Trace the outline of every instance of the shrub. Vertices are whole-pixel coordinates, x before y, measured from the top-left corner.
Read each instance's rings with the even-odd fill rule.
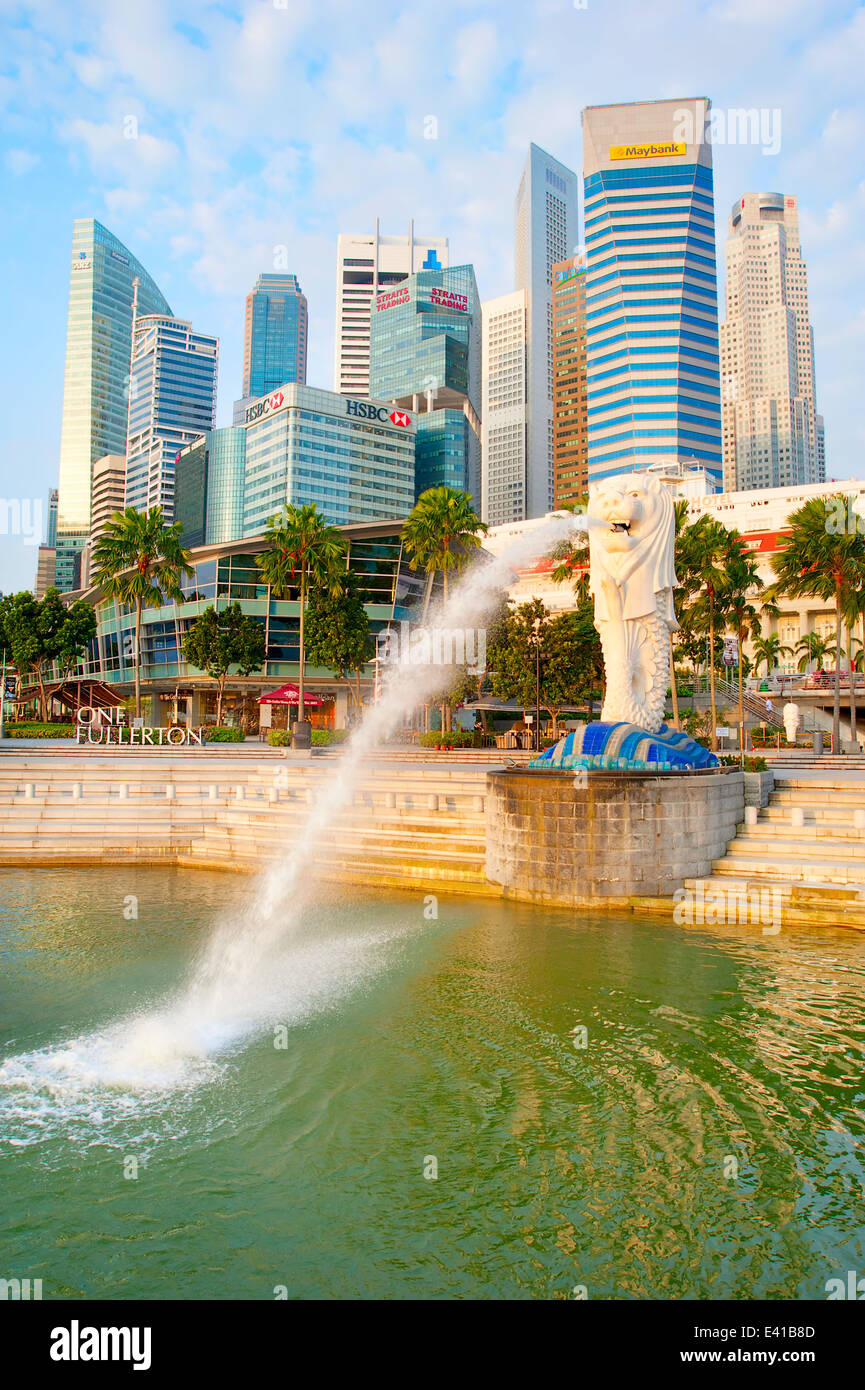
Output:
[[[75,726],[69,723],[59,724],[41,723],[36,722],[32,723],[5,724],[5,736],[11,738],[73,738],[75,734]]]
[[[742,765],[744,771],[751,772],[762,772],[767,770],[768,766],[766,759],[759,756],[756,757],[746,756]],[[740,767],[740,760],[739,755],[731,754],[719,755],[719,762],[723,765]]]
[[[311,736],[312,746],[326,747],[343,743],[350,737],[350,730],[346,729],[326,730],[328,729],[313,729]]]
[[[419,746],[429,748],[465,748],[474,746],[474,731],[455,731],[449,732],[434,731],[427,733],[422,733],[418,739]]]
[[[242,743],[245,738],[244,729],[225,726],[215,726],[206,728],[204,732],[204,741],[208,743]]]
[[[291,742],[291,736],[288,731],[282,730],[270,729],[268,739],[269,745],[276,747],[290,746]]]

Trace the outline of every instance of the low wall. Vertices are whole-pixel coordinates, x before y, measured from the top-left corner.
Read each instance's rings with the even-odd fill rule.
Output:
[[[688,879],[710,874],[713,861],[723,856],[744,816],[744,774],[735,770],[653,773],[603,771],[586,773],[508,770],[488,773],[486,805],[486,877],[503,887],[507,896],[572,905],[626,905],[633,897],[670,897]]]

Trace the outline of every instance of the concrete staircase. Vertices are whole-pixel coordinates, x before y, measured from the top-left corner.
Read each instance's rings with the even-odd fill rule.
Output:
[[[340,773],[331,759],[208,759],[206,765],[189,756],[91,756],[86,762],[56,754],[50,759],[26,755],[0,758],[0,864],[167,863],[253,872],[287,857],[304,836],[318,793]],[[496,893],[484,876],[484,812],[486,767],[385,761],[364,763],[351,799],[321,837],[313,855],[317,869],[326,880],[393,887],[441,887],[450,891]]]
[[[758,901],[760,894],[771,895],[779,925],[800,923],[843,926],[865,930],[865,773],[841,778],[834,775],[797,777],[795,772],[775,769],[775,786],[767,806],[740,827],[724,858],[714,862],[712,875],[700,882],[699,894],[728,899],[733,906],[737,897]],[[685,888],[697,893],[698,881],[687,880]]]

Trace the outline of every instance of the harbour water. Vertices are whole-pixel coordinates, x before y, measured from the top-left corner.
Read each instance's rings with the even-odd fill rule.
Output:
[[[125,868],[0,874],[0,933],[4,975],[0,1016],[0,1277],[42,1279],[44,1298],[442,1298],[823,1299],[827,1280],[865,1269],[864,941],[852,933],[785,932],[771,937],[752,927],[689,928],[650,918],[576,915],[473,899],[320,893],[274,950],[267,1003],[253,1025],[168,1054],[158,1035],[148,1062],[141,1021],[157,1019],[210,940],[214,921],[245,909],[250,880],[200,872]],[[124,1056],[124,1038],[135,1037],[134,1067]]]

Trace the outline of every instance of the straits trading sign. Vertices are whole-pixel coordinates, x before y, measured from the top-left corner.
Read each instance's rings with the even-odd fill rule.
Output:
[[[609,160],[614,161],[618,160],[651,159],[665,157],[682,157],[686,155],[687,146],[685,142],[666,142],[624,145],[609,146]]]
[[[376,311],[379,312],[389,309],[397,305],[410,302],[410,292],[408,286],[402,286],[397,289],[379,294],[376,299]]]
[[[126,711],[122,708],[106,709],[83,705],[77,712],[76,743],[91,745],[117,745],[146,747],[165,746],[201,746],[203,742],[203,729],[184,726],[156,728],[137,725],[127,726],[125,722]]]
[[[451,291],[443,287],[433,286],[430,290],[430,299],[432,303],[441,305],[464,312],[468,312],[468,297]]]

